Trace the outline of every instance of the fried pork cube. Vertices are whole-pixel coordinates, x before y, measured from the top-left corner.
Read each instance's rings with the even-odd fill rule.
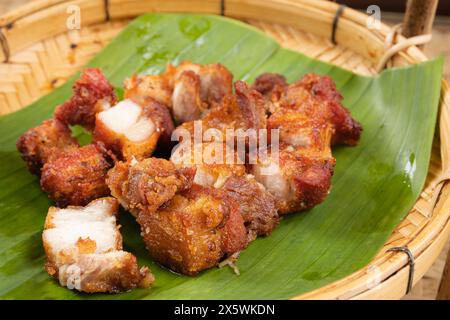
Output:
[[[134,75],[124,81],[124,98],[133,100],[140,104],[144,104],[149,98],[154,100],[159,103],[170,108],[171,104],[172,88],[169,80],[165,76],[161,75]]]
[[[273,73],[264,73],[256,78],[251,88],[263,94],[267,102],[266,106],[266,110],[268,113],[272,113],[274,108],[272,102],[274,101],[278,101],[286,86],[288,85],[284,76],[279,74]]]
[[[194,138],[196,124],[204,132],[210,129],[221,134],[223,138],[219,141],[226,142],[227,130],[232,130],[234,137],[241,129],[241,132],[250,129],[258,130],[266,128],[265,102],[263,97],[258,91],[251,89],[244,81],[237,81],[234,83],[235,95],[227,95],[220,104],[216,105],[212,108],[197,121],[192,121],[186,122],[176,128],[175,135],[184,138],[185,134],[189,133],[191,138]]]
[[[50,207],[46,219],[42,238],[47,260],[45,267],[47,272],[59,281],[62,286],[88,293],[106,292],[113,293],[123,292],[138,287],[148,287],[155,280],[149,269],[145,267],[139,268],[135,256],[128,252],[122,250],[122,237],[119,231],[119,227],[116,223],[116,217],[118,210],[117,200],[111,197],[94,200],[85,207],[72,206],[65,209]]]
[[[195,174],[195,168],[183,168],[177,169],[174,164],[167,160],[156,158],[149,158],[141,161],[131,160],[124,162],[117,162],[113,169],[108,172],[107,183],[113,196],[117,198],[122,205],[136,217],[140,211],[146,210],[150,212],[154,212],[162,205],[173,198],[176,193],[190,188]]]
[[[281,144],[279,151],[274,157],[269,151],[269,158],[265,161],[259,161],[257,164],[251,165],[251,172],[255,177],[255,179],[265,186],[266,190],[272,194],[276,200],[276,206],[280,215],[290,213],[311,209],[322,202],[328,194],[331,186],[331,179],[334,171],[335,159],[331,156],[315,154],[314,156],[312,151],[303,153],[290,145]]]
[[[219,187],[198,184],[194,182],[196,167],[186,168],[179,168],[167,160],[151,158],[140,161],[119,162],[109,173],[107,181],[112,193],[136,218],[141,227],[143,237],[151,256],[160,263],[178,272],[186,274],[194,274],[204,269],[217,265],[223,259],[229,257],[243,249],[258,235],[268,235],[279,221],[273,198],[252,176],[239,176],[232,175]]]
[[[97,114],[96,120],[96,124],[93,137],[93,142],[100,142],[104,143],[106,147],[114,152],[118,158],[124,160],[133,158],[140,159],[148,157],[151,155],[159,143],[166,146],[170,146],[170,139],[173,129],[173,125],[169,111],[165,106],[152,99],[147,99],[142,106],[129,99],[122,101],[110,108]]]
[[[93,68],[91,69],[85,69],[82,73],[79,80],[76,81],[73,87],[73,95],[70,100],[59,106],[55,111],[55,117],[66,124],[75,125],[80,125],[91,131],[93,130],[95,123],[95,117],[97,113],[107,109],[117,101],[113,87],[108,81],[100,69]]]
[[[65,151],[78,148],[78,143],[71,135],[70,129],[62,122],[56,119],[52,119],[45,121],[40,125],[27,131],[17,140],[16,147],[21,154],[22,158],[26,163],[30,172],[39,176],[41,173],[41,169],[46,162],[56,157]]]
[[[243,218],[239,211],[239,205],[219,189],[192,184],[195,169],[178,169],[170,162],[163,159],[150,158],[139,162],[119,162],[109,173],[107,181],[113,195],[117,197],[124,207],[131,211],[136,218],[141,227],[143,237],[152,258],[175,271],[190,275],[197,273],[202,270],[216,265],[225,257],[241,250],[247,246],[248,238]]]
[[[245,159],[238,159],[238,154],[225,143],[217,142],[192,143],[188,141],[177,145],[169,160],[178,168],[195,168],[195,174],[193,182],[206,187],[211,186],[217,188],[222,187],[226,180],[232,176],[242,176],[246,173],[244,163]]]
[[[258,236],[268,236],[278,224],[279,220],[277,209],[275,205],[275,198],[267,191],[263,185],[256,181],[253,175],[246,175],[244,176],[232,176],[226,180],[222,188],[230,198],[240,205],[240,213],[244,219],[244,223],[247,229],[248,237],[249,242],[254,240]]]
[[[267,159],[258,159],[258,163],[251,165],[251,171],[257,180],[262,183],[271,194],[275,196],[278,210],[280,214],[289,213],[309,209],[322,202],[329,192],[336,159],[331,156],[331,145],[336,144],[342,144],[355,145],[359,140],[362,128],[360,124],[352,118],[349,112],[341,103],[342,97],[336,89],[335,85],[330,77],[324,77],[314,74],[307,74],[298,82],[283,87],[283,81],[275,75],[264,75],[258,78],[253,87],[266,94],[270,92],[270,98],[272,105],[267,123],[269,134],[274,128],[279,130],[278,152],[270,151]],[[275,142],[272,138],[272,148]]]
[[[170,160],[178,167],[196,167],[194,182],[204,186],[213,186],[217,188],[221,187],[227,178],[233,175],[241,176],[245,174],[245,150],[237,151],[237,135],[240,130],[244,135],[246,130],[251,129],[262,129],[266,127],[266,117],[264,111],[264,98],[256,91],[250,89],[243,81],[237,81],[235,85],[236,94],[225,97],[220,105],[216,105],[200,120],[185,122],[175,130],[174,135],[180,138],[181,142],[173,150]],[[195,130],[200,130],[206,134],[210,129],[211,137],[210,141],[203,141],[203,137],[197,142]],[[228,130],[231,130],[231,141],[227,141]]]
[[[137,220],[141,227],[144,240],[152,258],[159,263],[177,272],[188,275],[193,275],[205,269],[218,265],[221,260],[242,250],[248,245],[247,233],[242,216],[239,211],[239,206],[221,190],[197,185],[193,185],[190,189],[176,195],[156,212],[145,210],[139,213]]]
[[[97,198],[109,195],[109,189],[105,181],[108,170],[113,166],[114,160],[106,149],[100,144],[91,144],[83,147],[72,149],[49,161],[43,166],[40,183],[43,191],[48,193],[49,198],[55,201],[59,207],[63,207],[70,205],[84,205]]]
[[[295,110],[280,108],[268,118],[267,126],[269,130],[279,129],[279,137],[278,152],[269,149],[267,159],[258,159],[258,163],[251,165],[251,171],[256,177],[276,199],[277,207],[280,214],[296,212],[309,209],[322,202],[328,196],[335,164],[335,160],[331,153],[331,142],[334,131],[333,125],[320,119],[311,118]],[[272,148],[274,144],[272,140]]]
[[[331,123],[333,127],[334,131],[332,138],[332,145],[341,144],[356,145],[360,138],[362,127],[351,115],[349,111],[342,104],[342,95],[338,92],[335,84],[331,77],[310,73],[305,75],[302,79],[292,84],[283,86],[282,76],[278,75],[278,81],[276,74],[265,74],[258,77],[252,87],[264,94],[271,92],[270,97],[272,105],[270,112],[272,113],[277,111],[284,112],[287,110],[295,111],[302,114],[306,117],[319,121]]]
[[[198,65],[187,61],[185,61],[176,67],[169,64],[164,76],[169,82],[172,89],[172,101],[171,106],[176,123],[181,123],[198,119],[210,108],[214,105],[221,103],[224,97],[231,94],[232,90],[232,73],[221,64]]]

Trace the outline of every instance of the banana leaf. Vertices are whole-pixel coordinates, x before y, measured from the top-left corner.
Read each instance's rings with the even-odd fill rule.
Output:
[[[147,14],[134,20],[99,54],[88,65],[103,68],[107,77],[119,88],[124,79],[134,73],[158,73],[164,70],[166,62],[176,63],[186,59],[199,63],[221,62],[232,71],[235,78],[251,81],[262,72],[280,72],[293,82],[307,72],[331,75],[344,97],[344,103],[364,128],[360,144],[355,147],[337,147],[334,151],[337,162],[331,193],[324,203],[309,211],[286,216],[270,237],[257,239],[241,255],[237,263],[241,273],[238,277],[228,268],[212,268],[192,278],[173,273],[159,266],[150,259],[140,238],[138,226],[129,213],[124,212],[120,217],[125,249],[137,254],[139,263],[150,267],[157,279],[153,287],[115,295],[100,294],[88,295],[63,288],[43,270],[45,258],[41,242],[41,234],[48,207],[52,204],[41,190],[38,179],[29,173],[15,148],[15,141],[24,131],[50,117],[55,107],[71,96],[71,86],[77,75],[66,84],[21,111],[0,118],[0,298],[5,299],[217,299],[267,298],[285,299],[317,288],[339,279],[368,264],[415,202],[424,184],[429,163],[438,107],[443,61],[439,59],[400,69],[390,69],[375,77],[364,77],[280,47],[274,40],[252,27],[230,19],[214,16],[171,14]],[[88,142],[89,138],[82,130],[76,129],[76,133],[81,140]]]

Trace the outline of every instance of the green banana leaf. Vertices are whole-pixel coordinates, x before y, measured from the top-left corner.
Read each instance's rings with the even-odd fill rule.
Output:
[[[334,150],[337,162],[332,191],[324,203],[309,211],[285,217],[270,237],[257,239],[243,252],[237,263],[241,273],[238,277],[228,268],[213,268],[193,277],[175,274],[157,265],[150,259],[140,238],[138,225],[129,214],[123,213],[119,222],[123,225],[124,247],[137,255],[139,263],[150,267],[157,279],[153,287],[115,295],[98,294],[88,295],[63,288],[43,270],[45,258],[41,242],[41,234],[48,207],[52,204],[41,190],[38,179],[28,172],[15,147],[15,141],[24,131],[50,117],[55,107],[70,97],[73,80],[23,110],[0,118],[0,298],[5,299],[19,298],[48,299],[219,299],[266,298],[285,299],[317,288],[339,279],[368,264],[415,202],[423,186],[428,168],[439,100],[443,60],[439,59],[406,68],[388,70],[375,77],[360,76],[335,66],[314,60],[298,53],[281,48],[275,41],[254,28],[234,20],[213,16],[166,14],[147,14],[136,19],[88,65],[103,68],[107,77],[119,88],[126,77],[134,73],[160,73],[168,62],[176,63],[186,59],[199,63],[223,62],[233,73],[235,78],[250,81],[263,72],[280,72],[293,82],[307,72],[331,75],[344,97],[344,103],[364,127],[361,143],[355,147],[339,147]],[[86,134],[77,128],[77,135],[84,141],[90,140]]]

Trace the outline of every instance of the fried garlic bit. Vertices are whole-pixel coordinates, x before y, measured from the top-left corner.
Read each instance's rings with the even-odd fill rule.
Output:
[[[149,269],[145,267],[139,268],[135,256],[128,252],[122,250],[122,237],[119,231],[119,227],[116,223],[116,216],[118,208],[117,200],[109,197],[95,200],[84,207],[69,207],[65,209],[50,207],[45,223],[42,239],[47,258],[46,269],[49,274],[59,280],[60,284],[69,288],[89,293],[104,292],[114,293],[127,291],[137,287],[148,287],[153,283],[154,278]]]

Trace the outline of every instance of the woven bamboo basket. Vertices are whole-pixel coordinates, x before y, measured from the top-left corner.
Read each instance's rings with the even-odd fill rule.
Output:
[[[290,0],[225,0],[188,1],[174,0],[39,0],[0,17],[0,61],[4,61],[0,66],[0,115],[12,112],[27,105],[66,81],[110,41],[132,18],[147,12],[190,12],[214,14],[221,14],[244,21],[259,28],[279,41],[281,45],[321,60],[338,65],[359,74],[372,75],[376,73],[375,66],[385,51],[385,40],[391,29],[382,24],[380,30],[369,30],[366,25],[367,15],[347,8],[342,12],[335,33],[336,45],[330,39],[334,18],[339,7],[336,3],[322,1]],[[415,262],[413,284],[419,281],[438,256],[450,234],[450,186],[444,177],[449,177],[450,161],[450,92],[447,84],[443,82],[440,104],[439,128],[436,132],[426,185],[418,201],[405,218],[397,227],[378,254],[368,266],[336,282],[308,293],[295,297],[295,299],[398,299],[407,292],[410,269],[408,256],[402,252],[388,251],[393,247],[408,247],[414,257]],[[401,66],[426,61],[426,56],[415,46],[406,49],[395,56],[392,62],[392,66]],[[66,23],[68,5],[78,5],[82,11],[81,30],[67,30]]]

